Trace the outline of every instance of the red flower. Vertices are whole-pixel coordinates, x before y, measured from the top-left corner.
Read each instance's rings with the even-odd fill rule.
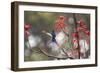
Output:
[[[85,33],[87,36],[90,36],[90,31],[86,30]]]
[[[25,24],[24,27],[25,31],[29,30],[31,27],[31,25],[29,24]]]
[[[25,37],[28,37],[30,34],[28,30],[32,27],[31,26],[30,24],[26,24],[25,23],[24,28],[25,32],[24,30]]]
[[[65,22],[64,24],[65,18],[64,16],[59,16],[57,20],[56,21],[54,28],[56,31],[61,31],[64,27],[65,29],[66,25]]]
[[[77,42],[76,38],[75,40],[74,38],[73,43]]]
[[[85,25],[85,22],[82,20],[78,21],[77,20],[77,24],[79,24],[81,26]]]
[[[85,25],[83,25],[82,28],[87,29],[87,26]]]
[[[78,34],[76,32],[72,34],[73,39],[74,38],[77,38],[78,36]]]
[[[73,39],[72,38],[73,47],[74,49],[78,47],[78,38],[77,40],[78,35],[75,31],[72,35]]]
[[[81,27],[77,27],[77,31],[81,31],[83,29]]]

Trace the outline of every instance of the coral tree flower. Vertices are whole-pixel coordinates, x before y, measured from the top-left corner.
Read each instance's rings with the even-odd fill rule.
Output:
[[[90,36],[90,31],[86,30],[85,33],[87,36]]]
[[[63,16],[59,16],[56,21],[55,24],[54,28],[55,28],[56,31],[60,31],[67,26],[66,25],[64,22],[65,22],[65,17]]]
[[[78,36],[78,35],[75,31],[72,35],[73,38],[77,38]]]
[[[84,21],[82,20],[76,22],[79,24],[79,27],[77,27],[77,31],[82,31],[88,36],[90,36],[90,32],[87,27]]]
[[[84,22],[83,20],[79,20],[78,22],[77,20],[77,24],[81,25],[79,26],[81,27],[86,24]]]
[[[25,37],[29,36],[30,33],[29,32],[30,27],[31,29],[31,25],[29,24],[25,24],[24,27],[24,31]]]
[[[24,27],[25,31],[28,31],[31,27],[31,25],[29,24],[25,24]]]
[[[78,38],[77,40],[78,36],[78,33],[74,32],[72,35],[73,39],[72,38],[73,47],[74,49],[78,48]]]

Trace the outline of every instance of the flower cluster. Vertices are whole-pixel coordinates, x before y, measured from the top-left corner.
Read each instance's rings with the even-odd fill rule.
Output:
[[[25,37],[29,36],[30,33],[29,32],[30,27],[31,29],[31,25],[29,24],[25,24],[24,27],[24,31]]]
[[[54,28],[56,31],[60,31],[67,26],[66,25],[65,23],[64,23],[66,18],[63,16],[59,16],[56,21],[55,24]]]
[[[74,49],[78,48],[78,34],[79,33],[76,32],[72,33],[72,37],[73,39],[72,38],[73,47]]]
[[[87,27],[84,21],[82,20],[78,21],[77,24],[79,24],[79,27],[77,27],[77,31],[82,31],[83,32],[88,36],[90,36],[90,32]]]

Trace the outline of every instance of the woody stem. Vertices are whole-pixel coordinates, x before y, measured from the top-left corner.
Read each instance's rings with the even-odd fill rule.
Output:
[[[78,31],[76,30],[77,28],[77,24],[75,14],[74,12],[73,15],[75,26],[75,30],[78,35]],[[77,35],[78,46],[77,50],[78,48],[78,56],[79,54],[78,58],[80,59],[80,51],[79,40],[79,36]]]

